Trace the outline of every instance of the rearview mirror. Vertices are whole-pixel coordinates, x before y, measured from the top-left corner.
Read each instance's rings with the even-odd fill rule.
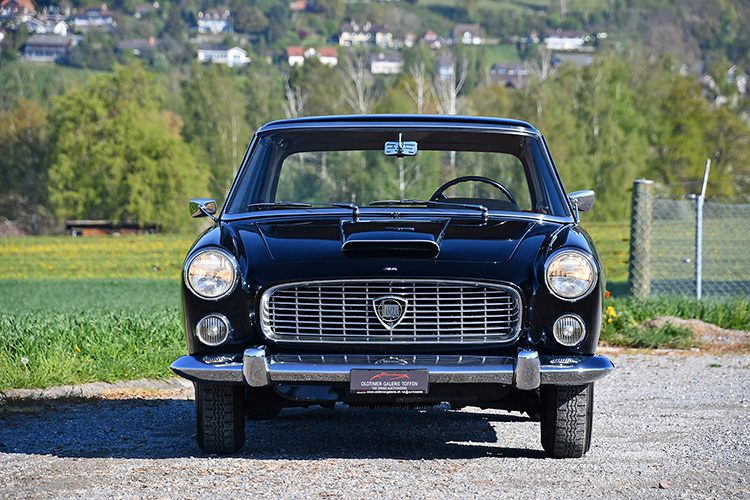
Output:
[[[584,190],[582,191],[577,191],[569,194],[568,196],[571,202],[577,207],[578,211],[583,212],[588,212],[592,209],[595,199],[595,192],[592,190]]]
[[[215,200],[206,198],[200,198],[196,199],[190,199],[189,206],[191,217],[195,218],[208,216],[215,220],[213,216],[217,211],[217,205]]]

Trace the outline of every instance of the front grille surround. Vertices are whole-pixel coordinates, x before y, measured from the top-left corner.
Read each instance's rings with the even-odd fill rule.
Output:
[[[288,344],[314,343],[342,346],[360,344],[400,345],[407,344],[430,345],[477,345],[510,343],[520,335],[522,320],[522,302],[520,293],[511,286],[484,282],[449,280],[375,280],[332,280],[290,283],[274,286],[265,291],[261,297],[259,313],[260,326],[265,337],[274,342]],[[373,302],[381,297],[402,297],[407,304],[404,316],[394,328],[388,328],[378,319]]]

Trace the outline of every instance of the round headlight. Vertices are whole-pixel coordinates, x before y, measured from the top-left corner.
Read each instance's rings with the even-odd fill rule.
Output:
[[[199,252],[191,258],[185,269],[185,281],[190,289],[201,298],[210,299],[219,299],[232,292],[238,280],[239,271],[236,259],[226,252],[218,249],[207,249]]]
[[[596,269],[592,258],[578,251],[566,250],[556,254],[547,262],[545,271],[546,283],[551,292],[560,298],[567,300],[574,300],[586,296],[593,288],[596,282]]]

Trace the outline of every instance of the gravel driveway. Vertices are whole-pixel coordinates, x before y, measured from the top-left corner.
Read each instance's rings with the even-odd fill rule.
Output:
[[[750,355],[725,354],[609,352],[618,369],[596,385],[594,433],[591,451],[582,459],[546,459],[539,444],[539,424],[517,414],[489,410],[440,408],[425,410],[289,409],[272,422],[247,424],[248,443],[238,456],[229,458],[203,457],[195,443],[194,405],[190,389],[135,394],[126,389],[96,398],[0,405],[0,498],[162,498],[166,499],[199,498],[542,498],[750,498]]]

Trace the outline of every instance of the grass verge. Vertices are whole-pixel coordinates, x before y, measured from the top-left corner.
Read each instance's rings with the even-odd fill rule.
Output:
[[[98,381],[113,382],[124,379],[135,379],[144,377],[161,378],[171,376],[170,363],[185,352],[178,310],[174,308],[169,310],[133,311],[123,310],[109,311],[45,312],[41,311],[0,314],[0,374],[0,390],[15,388],[36,388]]]
[[[645,328],[640,325],[643,321],[661,316],[672,316],[685,319],[695,318],[725,329],[736,330],[750,330],[750,298],[737,297],[708,299],[700,301],[690,298],[675,296],[665,296],[643,301],[629,298],[611,298],[604,302],[606,307],[601,335],[601,340],[613,346],[656,348],[674,348],[683,349],[702,346],[703,342],[691,330],[670,325],[666,325],[659,329]]]
[[[135,379],[144,377],[163,378],[173,375],[168,365],[186,351],[179,310],[179,284],[178,280],[148,279],[9,280],[0,280],[0,390],[15,388],[38,388],[98,381],[114,382],[123,379]]]

